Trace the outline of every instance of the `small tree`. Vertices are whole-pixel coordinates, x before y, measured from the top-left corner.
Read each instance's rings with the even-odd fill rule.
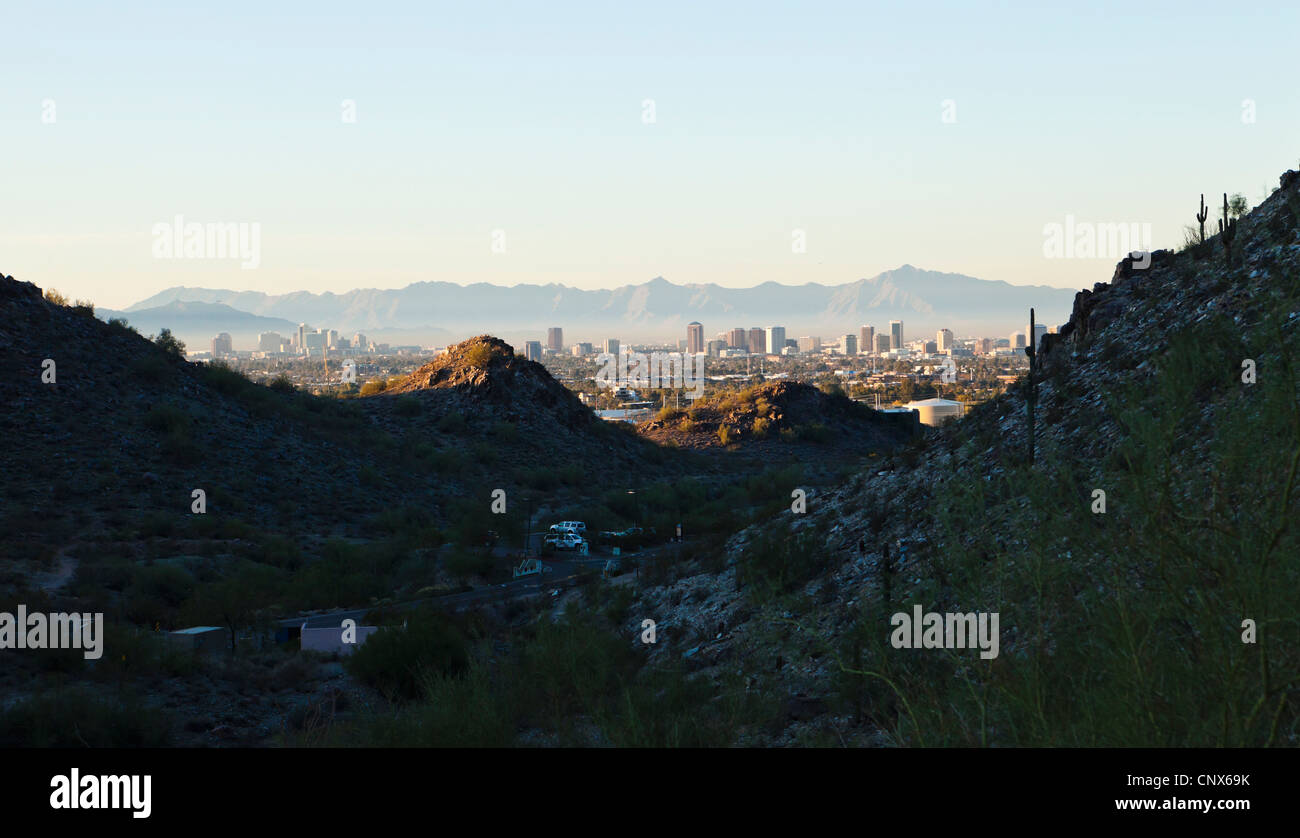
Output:
[[[1234,219],[1238,219],[1246,213],[1248,206],[1246,197],[1241,193],[1235,193],[1230,199],[1228,205],[1229,216]]]
[[[174,336],[169,328],[163,328],[160,332],[154,339],[154,343],[168,353],[176,357],[184,358],[186,353],[186,347],[184,343]]]

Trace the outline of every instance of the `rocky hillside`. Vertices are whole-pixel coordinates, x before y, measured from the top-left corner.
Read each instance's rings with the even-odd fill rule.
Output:
[[[1288,172],[1273,195],[1221,235],[1180,252],[1158,251],[1147,269],[1125,259],[1110,281],[1078,294],[1070,320],[1040,359],[1036,382],[1034,457],[1029,457],[1028,380],[916,447],[905,449],[831,492],[810,496],[806,515],[787,512],[730,540],[725,570],[691,574],[646,593],[629,613],[658,621],[657,661],[682,663],[721,688],[739,675],[750,692],[782,697],[781,718],[737,731],[736,741],[747,744],[1295,746],[1300,740],[1300,506],[1300,173]],[[986,660],[974,649],[896,649],[890,642],[894,613],[998,612],[1000,652]]]
[[[920,430],[913,423],[894,421],[895,417],[878,413],[839,394],[829,395],[810,385],[798,382],[770,381],[738,391],[726,392],[703,399],[689,409],[661,411],[656,417],[641,424],[637,430],[649,438],[689,448],[711,448],[739,445],[772,449],[802,443],[826,443],[842,454],[891,449]]]

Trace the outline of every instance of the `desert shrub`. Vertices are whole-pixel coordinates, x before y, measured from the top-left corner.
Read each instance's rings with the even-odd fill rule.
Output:
[[[373,378],[363,383],[360,390],[360,395],[364,397],[373,395],[383,392],[387,386],[387,380],[383,378]]]
[[[44,299],[53,304],[63,306],[69,305],[69,301],[68,297],[55,289],[51,288],[44,291]]]
[[[86,748],[157,747],[167,745],[171,738],[171,723],[167,713],[159,708],[148,706],[129,694],[112,697],[95,694],[86,687],[71,687],[52,691],[18,701],[0,713],[0,747],[63,748]]]
[[[451,434],[459,434],[464,432],[468,426],[465,417],[459,412],[453,411],[441,416],[436,423],[435,427],[439,432]]]
[[[111,318],[106,322],[111,332],[119,334],[130,334],[139,335],[138,331],[125,319],[121,318]]]
[[[164,327],[160,332],[152,341],[166,353],[175,357],[184,358],[186,353],[186,348],[185,344],[173,335],[170,329]]]
[[[282,373],[271,379],[267,386],[273,391],[286,394],[295,392],[296,388],[287,374]]]
[[[348,658],[347,668],[354,677],[376,689],[391,700],[415,699],[421,694],[422,680],[431,674],[456,675],[467,670],[469,659],[466,643],[460,632],[443,617],[427,612],[413,612],[404,627],[385,627],[372,635]]]

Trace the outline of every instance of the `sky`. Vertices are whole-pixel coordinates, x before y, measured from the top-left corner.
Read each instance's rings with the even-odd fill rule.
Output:
[[[400,287],[421,280],[609,288],[663,277],[677,283],[845,283],[905,264],[1020,284],[1087,287],[1110,278],[1117,254],[1048,258],[1048,224],[1149,224],[1152,247],[1179,245],[1204,192],[1213,220],[1226,190],[1258,203],[1286,169],[1300,167],[1299,3],[1088,3],[1055,10],[1038,3],[696,3],[209,3],[34,3],[5,8],[0,70],[0,271],[117,309],[174,285],[280,292]],[[179,216],[187,223],[233,223],[258,232],[256,268],[233,258],[167,258],[161,230]]]

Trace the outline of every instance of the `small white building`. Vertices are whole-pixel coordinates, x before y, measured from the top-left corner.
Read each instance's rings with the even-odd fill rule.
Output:
[[[961,402],[937,398],[908,402],[904,408],[917,410],[919,417],[919,421],[923,424],[931,426],[938,426],[952,419],[963,416],[965,405]]]
[[[355,626],[349,629],[342,627],[308,628],[304,622],[301,632],[301,650],[329,653],[333,652],[342,655],[349,655],[364,643],[366,639],[378,630],[378,626]],[[349,640],[345,642],[344,635],[345,631],[349,632]]]

